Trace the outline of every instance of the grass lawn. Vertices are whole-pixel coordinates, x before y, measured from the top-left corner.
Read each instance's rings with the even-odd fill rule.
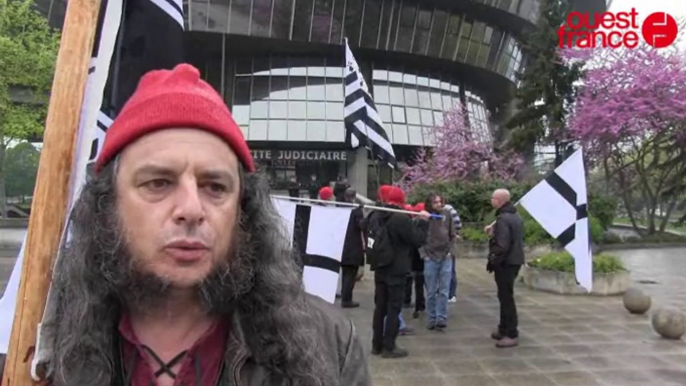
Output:
[[[672,223],[668,223],[666,230],[677,232],[684,234],[686,234],[686,226],[678,226]],[[619,217],[614,220],[615,224],[631,225],[630,219],[626,217]],[[646,226],[646,222],[640,219],[636,219],[637,225],[642,226]],[[656,221],[656,227],[659,227],[659,221]]]

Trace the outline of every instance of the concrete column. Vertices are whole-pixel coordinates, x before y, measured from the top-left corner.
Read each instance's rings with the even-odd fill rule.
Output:
[[[357,193],[366,197],[368,196],[367,192],[368,172],[368,164],[367,149],[361,146],[357,149],[348,151],[347,157],[348,161],[348,174],[347,172],[348,181],[353,188],[356,189]]]

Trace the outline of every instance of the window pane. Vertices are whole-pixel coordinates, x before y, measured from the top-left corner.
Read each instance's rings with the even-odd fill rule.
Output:
[[[272,100],[288,100],[288,77],[284,76],[272,76],[271,80],[270,89],[271,91],[269,97]]]
[[[399,105],[404,105],[403,91],[403,87],[392,86],[389,88],[390,94],[390,100],[392,104]]]
[[[319,119],[324,120],[326,117],[326,102],[308,102],[307,107],[307,119]]]
[[[293,30],[293,40],[308,41],[310,32],[313,2],[313,0],[296,0]]]
[[[253,101],[251,108],[251,119],[269,119],[269,105],[267,101]]]
[[[354,47],[359,45],[360,30],[362,18],[361,11],[362,13],[362,0],[346,0],[345,28],[343,34],[345,36],[349,39],[349,44]]]
[[[434,10],[434,16],[433,25],[431,31],[431,35],[427,55],[437,57],[439,58],[448,19],[448,15],[447,12],[440,10]]]
[[[377,0],[368,0],[365,2],[362,38],[361,46],[372,48],[377,48],[377,44],[379,32],[379,23],[381,11],[381,1]]]
[[[305,82],[305,78],[290,76],[289,95],[289,100],[307,100],[307,91]]]
[[[329,121],[342,121],[344,118],[344,104],[341,102],[326,102],[326,119]]]
[[[331,44],[341,44],[342,40],[344,13],[345,2],[340,0],[336,0],[334,3],[333,14],[333,18],[331,28]]]
[[[433,114],[431,110],[421,109],[420,111],[421,121],[422,125],[430,127],[434,125],[433,118]]]
[[[326,121],[307,121],[307,140],[310,141],[322,141],[322,142],[326,140]]]
[[[409,126],[408,129],[408,144],[413,145],[419,146],[423,146],[423,139],[422,128],[417,126]]]
[[[289,119],[306,119],[307,114],[307,108],[305,102],[298,102],[290,101],[288,105],[289,113]]]
[[[431,109],[431,101],[429,92],[425,91],[419,91],[419,106],[423,108]]]
[[[406,88],[404,89],[405,97],[405,105],[408,106],[419,106],[417,90],[413,89]]]
[[[288,141],[306,141],[307,139],[306,121],[302,121],[288,120]]]
[[[287,140],[288,131],[287,128],[287,120],[273,120],[273,119],[269,121],[268,134],[268,140],[273,141],[283,141]]]
[[[323,84],[315,84],[313,85],[309,85],[307,91],[307,99],[311,101],[322,101],[326,100],[326,86]],[[312,80],[310,77],[310,81]]]
[[[326,101],[343,101],[344,99],[343,92],[344,94],[342,83],[334,81],[341,79],[327,78],[326,91]],[[333,81],[335,83],[329,83]]]
[[[292,1],[275,0],[272,18],[272,28],[271,37],[287,39],[290,35],[291,25],[292,5]]]
[[[229,29],[232,34],[248,35],[249,31],[250,20],[249,19],[251,11],[251,0],[232,0],[231,9]]]
[[[232,110],[232,114],[234,119],[238,125],[248,125],[250,121],[250,105],[234,105]]]
[[[396,51],[410,52],[414,29],[416,14],[416,9],[414,4],[402,3],[402,10],[399,22],[399,26],[397,39],[395,47]]]
[[[267,140],[267,132],[269,120],[251,120],[249,128],[249,140]]]
[[[392,125],[393,139],[393,143],[400,144],[407,144],[409,143],[408,138],[408,129],[406,125]]]
[[[272,11],[272,0],[253,0],[252,21],[250,34],[253,36],[269,37]]]
[[[437,110],[443,110],[443,108],[440,94],[436,92],[432,92],[431,95],[431,99],[432,109]]]
[[[409,124],[420,125],[421,123],[420,118],[419,109],[415,108],[408,107],[407,109],[406,107],[406,113],[407,123]]]
[[[312,21],[312,41],[328,43],[330,28],[331,16],[333,8],[333,0],[315,0],[314,13]]]
[[[269,106],[270,110],[270,119],[288,119],[288,103],[284,101],[272,101]]]
[[[392,112],[393,122],[396,123],[406,123],[405,116],[405,110],[403,107],[393,106],[392,108]]]
[[[387,105],[381,105],[377,104],[376,106],[380,117],[382,121],[387,123],[392,121],[391,118],[391,107]]]

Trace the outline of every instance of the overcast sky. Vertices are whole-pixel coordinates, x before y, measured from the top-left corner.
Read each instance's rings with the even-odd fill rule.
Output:
[[[643,19],[653,12],[666,12],[672,15],[673,17],[686,19],[686,0],[612,0],[610,11],[615,12],[628,11],[632,8],[635,8],[638,14],[638,21],[639,25],[642,24]],[[679,43],[679,45],[682,50],[686,50],[686,38],[683,37],[686,31],[680,31],[682,37]]]

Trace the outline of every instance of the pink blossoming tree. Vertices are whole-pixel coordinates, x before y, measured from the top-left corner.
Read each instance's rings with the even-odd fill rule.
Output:
[[[684,194],[686,171],[686,64],[683,52],[659,50],[643,44],[636,49],[620,51],[597,51],[585,73],[569,123],[571,133],[582,143],[590,161],[604,171],[607,182],[615,184],[634,227],[638,231],[637,210],[643,210],[648,232],[664,231],[673,209],[679,206],[679,198]],[[567,51],[564,56],[570,60],[579,60],[579,51]],[[583,52],[583,59],[588,59],[589,52]],[[662,220],[658,227],[656,222]]]
[[[407,188],[411,189],[418,184],[425,184],[454,181],[459,182],[488,178],[505,180],[514,177],[521,163],[521,158],[510,153],[499,155],[495,152],[491,141],[478,137],[475,131],[468,123],[466,116],[466,109],[462,104],[444,114],[443,123],[433,128],[431,133],[434,143],[433,148],[422,148],[418,150],[411,165],[403,168],[403,180]]]

